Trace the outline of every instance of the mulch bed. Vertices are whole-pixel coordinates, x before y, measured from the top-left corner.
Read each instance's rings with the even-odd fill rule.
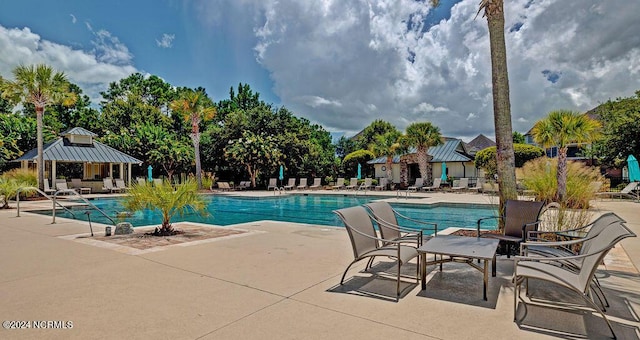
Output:
[[[451,235],[462,236],[475,237],[479,236],[477,234],[477,230],[473,230],[461,229],[452,233]],[[498,230],[481,230],[480,234],[482,235],[489,234],[500,234],[502,233]]]
[[[95,237],[94,239],[137,249],[142,250],[153,248],[202,240],[229,236],[246,233],[246,231],[236,230],[228,228],[205,227],[201,226],[186,224],[181,224],[176,235],[168,236],[154,236],[149,234],[148,231],[136,231],[132,234],[127,235],[103,236]]]

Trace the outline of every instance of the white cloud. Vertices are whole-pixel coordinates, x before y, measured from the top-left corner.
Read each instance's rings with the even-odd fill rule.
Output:
[[[158,46],[162,48],[171,48],[173,43],[174,38],[175,40],[175,35],[173,34],[167,34],[165,33],[160,40],[156,40],[157,47]]]
[[[70,14],[72,23],[75,24],[77,21],[76,17],[72,14]]]
[[[274,83],[274,90],[284,104],[295,112],[323,125],[331,130],[356,132],[377,118],[387,119],[402,129],[411,121],[428,120],[439,126],[446,136],[473,137],[477,134],[494,135],[491,73],[487,21],[477,14],[477,0],[465,0],[452,7],[451,17],[430,28],[422,27],[430,9],[427,1],[399,0],[330,0],[318,1],[274,0],[254,1],[219,1],[214,5],[200,4],[212,14],[224,7],[248,14],[243,20],[254,20],[256,59],[269,71]],[[640,23],[636,17],[640,10],[640,2],[620,0],[610,0],[604,5],[598,0],[571,1],[549,0],[514,0],[505,2],[506,34],[513,125],[516,131],[527,131],[535,121],[555,109],[587,110],[611,98],[632,95],[640,86]],[[321,105],[316,101],[300,98],[328,98],[343,105]]]
[[[12,71],[16,66],[43,63],[48,64],[58,71],[64,72],[72,83],[78,84],[91,99],[93,103],[98,103],[102,97],[98,93],[107,89],[110,82],[117,81],[139,71],[130,62],[132,57],[125,48],[120,48],[128,53],[118,57],[118,53],[109,52],[109,41],[118,39],[107,34],[98,32],[107,43],[100,48],[96,47],[93,51],[84,51],[59,44],[43,39],[28,28],[6,28],[0,25],[0,75],[6,78],[13,79]],[[94,46],[101,45],[95,42]]]

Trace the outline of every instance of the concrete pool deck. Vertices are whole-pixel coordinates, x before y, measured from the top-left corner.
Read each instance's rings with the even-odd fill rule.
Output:
[[[350,339],[390,337],[404,339],[485,339],[507,338],[528,339],[553,338],[608,338],[609,334],[604,321],[591,314],[529,306],[523,321],[513,323],[512,260],[505,258],[498,259],[498,276],[489,280],[488,301],[482,301],[480,273],[467,266],[452,264],[439,273],[430,268],[426,290],[421,292],[419,284],[408,284],[399,303],[369,296],[376,293],[393,296],[394,282],[359,273],[365,263],[354,267],[346,277],[352,277],[342,288],[338,284],[341,274],[353,257],[348,238],[344,229],[279,222],[261,222],[244,224],[236,227],[257,232],[242,237],[222,238],[214,242],[167,248],[156,252],[132,255],[72,240],[69,236],[88,233],[88,223],[62,219],[52,226],[51,217],[26,213],[16,218],[16,209],[0,211],[0,319],[5,320],[73,321],[73,329],[0,329],[0,338],[49,339],[70,338],[139,339]],[[620,338],[639,339],[640,277],[636,268],[640,265],[640,239],[625,239],[605,263],[608,270],[597,274],[611,303],[607,314]],[[595,211],[616,211],[636,234],[640,234],[640,203],[616,201],[594,201]],[[434,202],[495,203],[498,198],[484,195],[435,193],[416,195],[398,202],[430,203]],[[266,192],[246,192],[241,195],[274,195]],[[520,318],[525,313],[520,305]]]

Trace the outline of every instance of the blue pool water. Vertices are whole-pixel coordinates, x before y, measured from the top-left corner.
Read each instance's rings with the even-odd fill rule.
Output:
[[[332,211],[338,209],[367,203],[380,197],[328,195],[291,195],[275,197],[259,198],[220,196],[206,196],[208,216],[202,216],[193,213],[175,217],[171,222],[186,221],[205,223],[217,225],[227,225],[264,220],[273,220],[332,226],[342,226],[341,222]],[[446,204],[424,205],[392,203],[395,209],[405,216],[437,223],[439,230],[452,226],[475,226],[477,219],[495,215],[495,208],[485,205],[463,204]],[[135,226],[160,225],[162,216],[156,211],[145,210],[136,212],[122,220],[132,223]],[[124,211],[119,199],[115,198],[97,199],[90,201],[114,219],[117,214]],[[92,222],[109,223],[107,219],[103,217],[97,212],[93,210],[91,217]],[[85,220],[88,216],[82,213],[87,210],[79,207],[74,207],[75,218]],[[57,211],[55,216],[73,218],[68,212]],[[38,212],[44,214],[51,215],[51,210]]]

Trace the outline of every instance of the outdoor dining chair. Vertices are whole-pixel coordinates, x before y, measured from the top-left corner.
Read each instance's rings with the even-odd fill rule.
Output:
[[[340,283],[343,286],[345,276],[352,265],[364,259],[368,259],[377,257],[390,258],[396,260],[396,301],[398,301],[401,293],[400,287],[401,279],[401,267],[418,256],[417,247],[406,246],[397,241],[385,240],[377,236],[372,220],[364,207],[360,206],[355,206],[334,211],[343,222],[348,233],[351,243],[354,256],[354,260],[350,263],[343,273]],[[418,272],[419,266],[416,266],[416,282],[419,281]],[[366,270],[371,269],[371,260],[364,269]]]
[[[540,222],[539,217],[545,202],[539,201],[531,201],[507,200],[505,204],[504,216],[498,216],[482,218],[477,221],[477,236],[490,237],[499,239],[501,244],[506,247],[505,251],[499,251],[500,254],[506,254],[509,258],[512,253],[517,253],[517,246],[526,239],[527,232],[537,229]],[[498,224],[503,223],[502,233],[498,234],[492,233],[480,234],[482,222],[491,219],[498,219]]]
[[[515,285],[514,302],[514,321],[518,320],[516,315],[519,298],[524,305],[533,304],[544,306],[544,304],[534,303],[534,301],[526,302],[520,295],[521,286],[524,282],[527,287],[526,295],[530,297],[528,281],[532,279],[540,280],[564,287],[580,295],[590,308],[592,308],[602,316],[615,339],[615,333],[603,310],[598,307],[591,297],[591,285],[597,268],[609,251],[619,242],[628,237],[635,237],[636,235],[620,222],[606,226],[606,232],[602,232],[591,239],[592,241],[588,251],[579,255],[557,257],[525,256],[516,256],[514,262],[514,280]],[[579,260],[582,264],[578,271],[571,270],[561,265],[565,262]],[[562,301],[544,301],[552,303],[559,303],[564,309],[572,305]]]
[[[427,240],[437,234],[437,223],[429,222],[408,217],[395,210],[388,202],[381,201],[369,203],[364,205],[371,213],[378,227],[382,239],[394,241],[408,241],[414,243],[419,247]],[[402,226],[401,223],[413,225],[414,229],[406,226]]]

